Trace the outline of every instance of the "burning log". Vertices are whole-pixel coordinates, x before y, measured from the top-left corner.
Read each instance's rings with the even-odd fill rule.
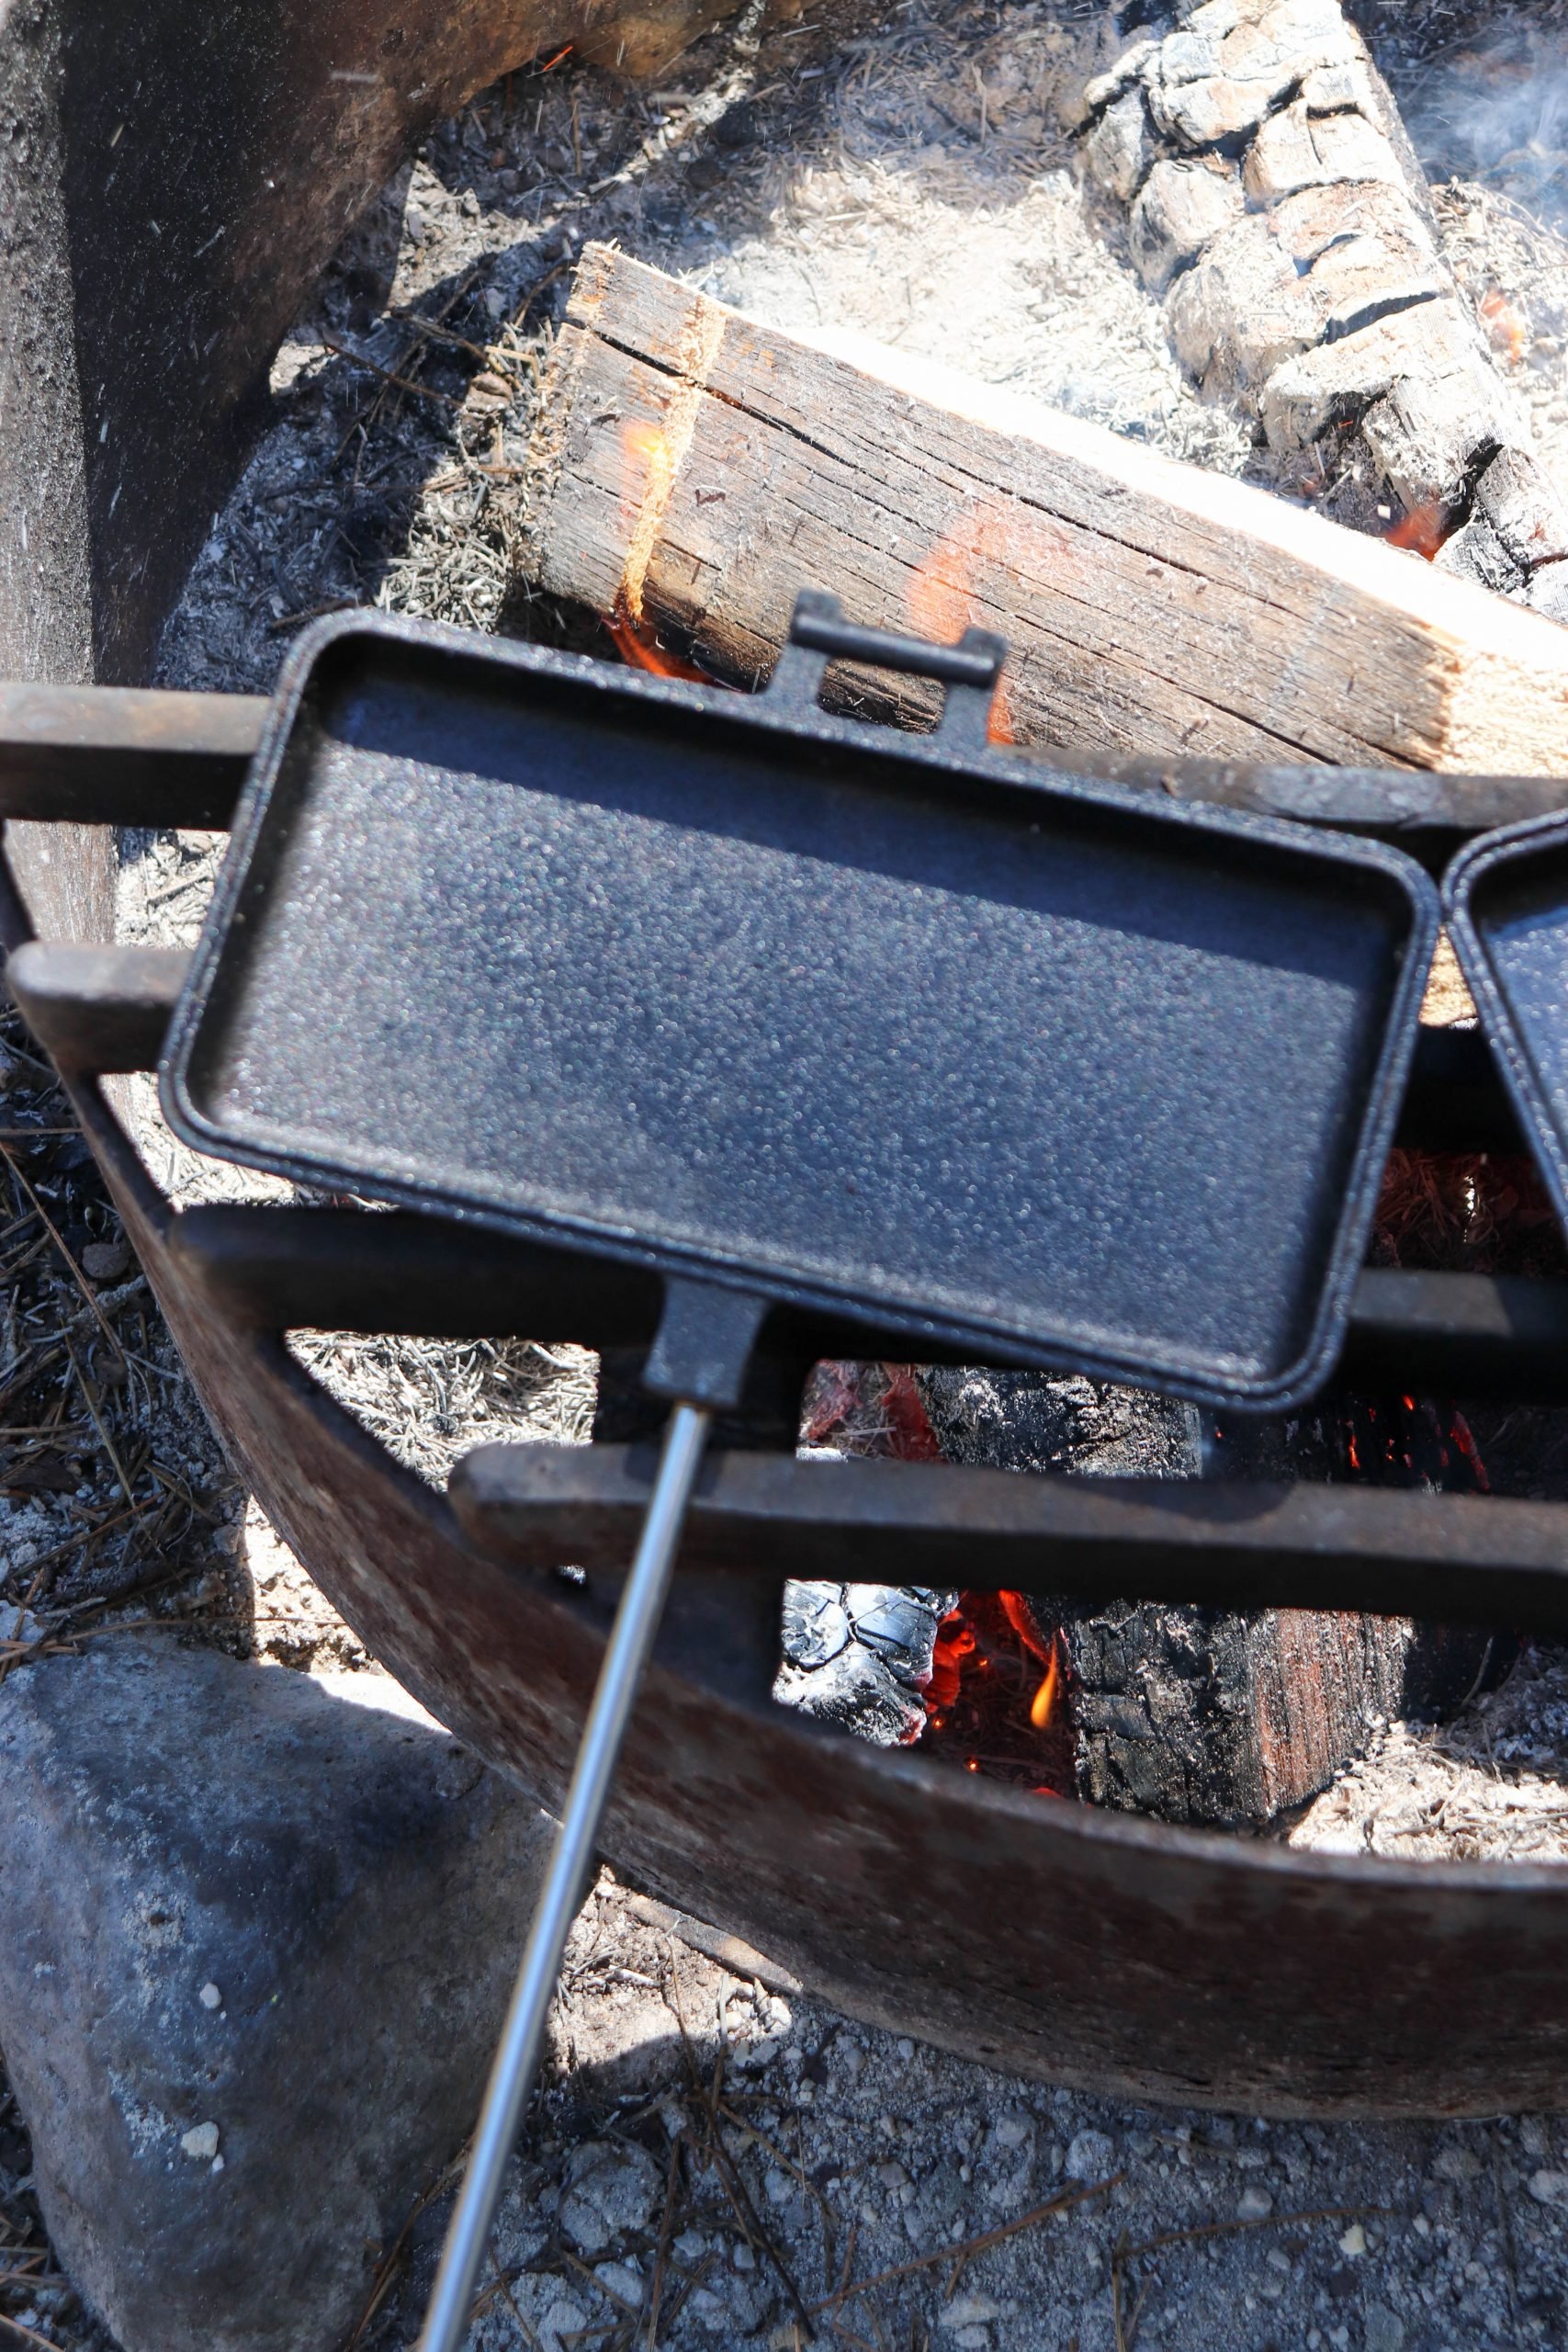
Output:
[[[1098,428],[900,354],[860,346],[854,359],[759,323],[615,251],[586,249],[542,401],[525,560],[546,589],[592,605],[624,632],[750,687],[770,673],[802,583],[832,587],[853,621],[948,639],[977,621],[1009,639],[998,722],[1016,741],[1141,752],[1535,774],[1556,772],[1568,723],[1568,637],[1547,620],[1258,491],[1172,461]],[[840,702],[920,725],[935,707],[930,687],[845,672],[829,679]]]
[[[1366,1748],[1374,1723],[1412,1715],[1441,1717],[1509,1660],[1513,1649],[1479,1628],[1452,1628],[1344,1612],[1264,1609],[1244,1612],[1145,1602],[1089,1606],[1064,1596],[1051,1610],[1010,1594],[1015,1628],[1037,1661],[1059,1659],[1065,1688],[1052,1722],[1035,1726],[1058,1736],[1021,1741],[1011,1777],[1032,1785],[1053,1768],[1091,1803],[1193,1823],[1262,1823],[1303,1802]],[[1203,1436],[1198,1413],[1168,1398],[1075,1378],[1047,1379],[1030,1373],[934,1369],[920,1383],[945,1457],[961,1463],[1046,1475],[1201,1475]],[[1309,1417],[1287,1449],[1275,1424],[1231,1444],[1232,1466],[1261,1478],[1348,1476],[1327,1414]],[[1021,1711],[1015,1705],[1000,1718],[1016,1728]],[[1044,1688],[1036,1664],[1027,1688]]]
[[[1281,457],[1315,456],[1321,480],[1359,481],[1359,520],[1373,529],[1377,497],[1397,503],[1396,538],[1449,570],[1568,620],[1568,513],[1537,458],[1526,409],[1504,380],[1494,357],[1525,332],[1500,300],[1479,320],[1462,298],[1440,247],[1426,185],[1391,94],[1337,0],[1178,0],[1170,13],[1138,32],[1114,64],[1084,91],[1085,158],[1095,183],[1127,209],[1131,255],[1146,286],[1164,300],[1178,356],[1204,387],[1249,407]]]

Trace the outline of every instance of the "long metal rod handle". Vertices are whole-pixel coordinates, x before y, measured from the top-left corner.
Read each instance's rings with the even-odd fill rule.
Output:
[[[504,2177],[536,2074],[542,2037],[569,1935],[594,1855],[612,1779],[638,1685],[663,1609],[686,1507],[712,1419],[707,1409],[679,1403],[671,1412],[634,1562],[623,1592],[586,1724],[564,1813],[492,2067],[466,2177],[452,2217],[417,2352],[459,2352]]]

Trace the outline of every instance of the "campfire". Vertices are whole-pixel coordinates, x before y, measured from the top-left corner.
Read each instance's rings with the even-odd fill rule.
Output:
[[[604,1820],[650,1933],[689,1916],[759,1982],[1062,2083],[1283,2113],[1490,2113],[1560,2101],[1568,1148],[1551,1077],[1560,856],[1550,821],[1568,789],[1568,332],[1561,62],[1526,19],[1479,22],[1441,51],[1337,0],[797,10],[325,6],[320,40],[225,80],[234,136],[220,156],[186,57],[104,29],[0,55],[17,89],[1,533],[0,910],[18,1003],[68,1090],[83,1144],[39,1091],[8,1144],[19,1286],[0,1374],[17,1420],[6,1493],[28,1515],[2,1671],[62,1655],[145,1591],[148,1529],[201,1629],[264,1581],[287,1621],[268,1654],[315,1668],[386,1661],[477,1754],[581,1830],[581,1886],[599,1817],[567,1801],[583,1716],[686,1486],[680,1561]],[[669,1100],[743,969],[766,1012],[712,1059],[749,1121],[707,1228],[637,1228],[620,1200],[550,1216],[464,1193],[479,1079],[546,1070],[455,969],[491,928],[517,966],[544,936],[516,808],[590,773],[590,735],[673,841],[788,831],[784,773],[821,808],[777,895],[663,974],[655,854],[622,855],[586,953],[578,933],[536,992],[555,1012],[599,993],[626,1080],[595,1110],[591,1189],[636,1171],[668,1145],[652,1093],[617,1174],[617,1111],[662,1063]],[[289,790],[381,762],[372,787],[423,794],[367,1102],[405,1175],[234,1141],[201,1090],[214,880],[248,778],[231,875]],[[336,1084],[388,877],[279,971],[289,1082]],[[653,2342],[698,2277],[671,2288],[681,2144],[710,2157],[751,2244],[729,2135],[695,2071],[659,2226],[654,2286],[619,2271],[608,2335]],[[209,1566],[222,1473],[141,1442],[154,1397],[179,1385],[133,1250],[250,1494],[230,1565]],[[720,1213],[791,1156],[770,1116],[809,1064],[814,1198],[732,1232]],[[950,2242],[955,2258],[1113,2195],[1122,2177],[1080,2132],[1011,2222]],[[1052,1139],[1027,1199],[976,1146],[1025,1117]],[[446,1105],[452,1184],[404,1181],[432,1103]],[[243,2138],[182,2117],[182,2160],[243,2175]],[[432,2347],[457,2343],[489,2216],[472,2226]],[[468,854],[425,863],[458,795],[491,812]],[[921,2252],[810,2303],[790,2284],[794,2327],[934,2258]],[[852,1246],[831,1280],[772,1261],[829,1227]],[[504,714],[508,752],[458,724],[457,673]],[[572,1129],[570,1084],[508,1181],[524,1182]],[[726,747],[730,806],[710,823],[680,800]],[[1018,826],[1006,876],[969,869],[983,818]],[[351,978],[293,998],[323,942]],[[1147,2246],[1117,2246],[1112,2332]],[[867,847],[897,777],[898,848]]]
[[[1428,186],[1358,33],[1328,5],[1138,22],[1038,8],[919,26],[740,17],[635,91],[569,27],[424,135],[309,300],[272,235],[275,420],[230,496],[216,434],[167,532],[206,534],[161,642],[159,679],[231,704],[221,743],[189,709],[164,710],[161,800],[111,793],[98,813],[135,826],[117,873],[45,865],[42,837],[13,827],[17,877],[42,930],[85,937],[113,885],[121,944],[187,951],[206,905],[225,818],[282,656],[310,623],[363,607],[446,621],[749,696],[772,674],[802,584],[838,593],[852,623],[949,646],[976,626],[1008,640],[999,695],[956,706],[974,740],[1159,795],[1393,840],[1438,873],[1465,835],[1554,807],[1563,731],[1562,441],[1531,308],[1531,243],[1501,193]],[[1094,1833],[1102,1810],[1250,1831],[1309,1883],[1312,1802],[1405,1724],[1476,1712],[1516,1653],[1509,1611],[1441,1629],[1469,1569],[1538,1573],[1485,1505],[1554,1507],[1562,1348],[1558,1227],[1461,989],[1432,997],[1335,1389],[1280,1420],[1079,1374],[854,1353],[843,1330],[769,1355],[727,1425],[673,1632],[663,1714],[691,1752],[633,1770],[616,1837],[662,1891],[722,1910],[726,1876],[680,1790],[732,1781],[736,1714],[784,1697],[747,1751],[818,1787],[809,1718],[861,1731],[867,1819],[907,1802],[884,1768],[932,1762],[897,1836],[980,1816],[1013,1843]],[[634,1381],[653,1333],[649,1297],[547,1289],[502,1250],[491,1266],[344,1200],[303,1204],[178,1150],[158,1115],[149,1071],[179,974],[152,988],[128,1069],[98,1059],[140,1159],[185,1214],[164,1225],[118,1162],[125,1209],[267,1509],[367,1638],[432,1690],[456,1685],[475,1742],[557,1798],[653,1421]],[[586,1436],[553,1504],[502,1493],[461,1532],[400,1487],[347,1532],[336,1517],[365,1428],[440,1487],[458,1456],[522,1419],[552,1442]],[[739,1490],[755,1454],[799,1479],[824,1453],[965,1481],[970,1540],[931,1514],[809,1521],[797,1484]],[[828,672],[829,708],[931,731],[942,695],[916,673],[843,658]],[[820,1919],[763,1857],[746,1929],[834,1971]],[[1179,1550],[1180,1510],[1244,1486],[1278,1511],[1246,1558],[1218,1518]],[[454,1601],[416,1626],[383,1589],[374,1519]],[[168,582],[115,606],[118,673],[143,675]],[[175,492],[150,475],[121,500],[94,473],[105,541]],[[550,1630],[526,1670],[504,1621],[520,1590]],[[1461,1503],[1458,1564],[1425,1537],[1427,1504]],[[370,153],[388,164],[412,104],[399,83]],[[774,1583],[737,1600],[732,1563],[761,1544]],[[1355,1596],[1393,1558],[1403,1599],[1363,1615]],[[832,1872],[800,1809],[801,1885]],[[1138,1565],[1121,1601],[1093,1548]],[[1036,1590],[1030,1549],[1061,1566],[1061,1591]],[[921,1984],[902,1996],[928,2023],[945,1997]],[[1035,2010],[1009,2046],[1038,2064]],[[1010,1984],[1051,1973],[1015,1950]]]

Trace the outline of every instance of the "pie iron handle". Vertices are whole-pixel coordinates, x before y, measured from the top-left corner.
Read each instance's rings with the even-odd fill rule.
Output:
[[[491,2070],[467,2171],[451,2220],[417,2352],[457,2352],[468,2331],[474,2293],[510,2158],[536,2075],[543,2036],[572,1923],[584,1894],[625,1733],[662,1612],[683,1521],[715,1410],[738,1403],[753,1343],[769,1302],[755,1295],[686,1277],[666,1280],[664,1310],[643,1380],[673,1404],[635,1557],[622,1593],[584,1727],[570,1784]]]
[[[1009,650],[1004,637],[972,626],[953,646],[847,623],[839,598],[825,591],[806,588],[797,598],[788,638],[765,692],[769,703],[803,716],[816,711],[828,662],[835,659],[932,679],[947,686],[947,695],[936,740],[960,756],[970,757],[988,747],[995,691]]]

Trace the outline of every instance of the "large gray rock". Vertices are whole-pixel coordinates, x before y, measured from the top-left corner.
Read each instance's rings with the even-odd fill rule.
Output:
[[[378,2253],[471,2125],[546,1849],[545,1820],[438,1730],[330,1696],[303,1675],[243,1664],[164,1638],[111,1636],[21,1668],[0,1688],[0,2041],[32,2140],[39,2192],[54,2246],[73,2283],[128,2352],[333,2352],[357,2312]]]

